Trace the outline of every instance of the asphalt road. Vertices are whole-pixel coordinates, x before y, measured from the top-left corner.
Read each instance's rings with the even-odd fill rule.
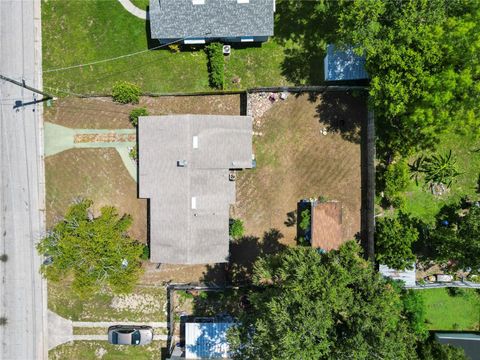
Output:
[[[35,252],[35,244],[44,233],[44,182],[42,108],[41,104],[31,104],[15,108],[15,103],[19,101],[26,103],[34,101],[34,93],[16,85],[0,80],[0,254],[3,258],[0,263],[0,360],[17,360],[46,359],[46,289],[38,271],[41,260]],[[41,49],[40,0],[0,0],[0,74],[19,80],[25,79],[26,84],[36,87],[41,87]]]

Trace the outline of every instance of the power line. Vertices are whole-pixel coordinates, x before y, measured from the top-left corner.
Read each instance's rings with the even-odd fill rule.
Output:
[[[161,48],[183,41],[191,36],[185,37],[177,40],[148,49],[136,52],[115,57],[95,61],[88,63],[81,64],[58,68],[53,69],[43,70],[43,73],[46,73],[62,71],[81,67],[93,65],[107,62],[130,57],[140,54],[144,53]]]

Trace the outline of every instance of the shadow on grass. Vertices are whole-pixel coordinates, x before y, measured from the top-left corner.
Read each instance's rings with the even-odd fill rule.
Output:
[[[249,285],[251,282],[251,278],[255,261],[260,257],[265,255],[274,254],[279,252],[287,247],[278,240],[283,239],[283,234],[277,229],[271,229],[263,234],[262,239],[254,236],[245,236],[230,243],[230,257],[228,263],[209,265],[203,275],[201,282],[205,284],[218,286],[233,285]],[[226,275],[223,278],[222,274]]]
[[[287,80],[297,85],[318,85],[323,83],[324,79],[323,61],[327,44],[332,43],[337,39],[336,33],[337,27],[336,9],[340,6],[337,1],[318,2],[314,1],[298,1],[282,0],[277,2],[275,20],[275,38],[281,45],[285,46],[285,57],[282,67],[282,73]]]
[[[325,125],[328,132],[340,133],[343,139],[355,143],[360,144],[361,140],[361,127],[363,119],[367,117],[367,105],[365,96],[361,95],[355,96],[350,93],[323,93],[321,101],[316,110],[319,121]]]

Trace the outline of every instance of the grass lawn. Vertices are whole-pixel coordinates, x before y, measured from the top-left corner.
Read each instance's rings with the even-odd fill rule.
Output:
[[[122,346],[109,344],[105,341],[73,341],[59,346],[49,351],[48,358],[51,360],[71,360],[75,359],[90,360],[96,360],[101,358],[102,360],[133,359],[137,360],[164,359],[166,356],[166,344],[157,340],[146,346]]]
[[[418,187],[412,180],[410,187],[406,193],[407,197],[406,210],[415,216],[419,217],[428,222],[433,222],[436,214],[443,205],[455,201],[466,195],[474,196],[480,169],[480,140],[475,138],[469,134],[465,135],[453,135],[449,134],[442,137],[438,147],[439,153],[446,153],[451,149],[453,154],[457,159],[458,170],[462,173],[453,184],[449,192],[443,196],[439,198],[432,195],[429,189],[424,189],[420,182]],[[414,157],[411,162],[416,158]]]
[[[451,296],[445,288],[435,289],[418,290],[424,299],[426,307],[426,317],[428,324],[428,328],[432,330],[480,330],[480,296],[474,289],[466,289],[464,295]]]
[[[97,293],[94,297],[87,299],[79,298],[72,290],[68,281],[63,281],[58,283],[48,282],[48,308],[62,317],[76,321],[166,321],[166,315],[164,309],[166,301],[166,290],[161,287],[137,287],[132,294],[116,296],[108,292]]]
[[[252,139],[257,162],[257,169],[240,171],[237,181],[237,201],[234,208],[233,217],[243,219],[245,226],[245,234],[260,237],[271,228],[278,229],[284,236],[283,241],[292,244],[296,235],[296,226],[288,221],[288,214],[296,211],[298,201],[304,198],[323,196],[330,200],[339,200],[343,207],[343,226],[345,239],[352,239],[360,229],[360,208],[361,204],[360,179],[360,148],[358,132],[359,122],[365,114],[364,101],[349,95],[326,95],[310,97],[307,93],[298,96],[290,95],[287,100],[279,100],[261,116],[255,116],[254,130],[257,135]],[[269,106],[265,104],[254,105],[254,109]],[[325,136],[320,132],[325,128],[330,130]],[[342,128],[337,126],[343,124]]]
[[[42,2],[42,23],[44,84],[46,89],[57,88],[76,93],[87,94],[110,93],[111,87],[116,81],[125,80],[137,83],[144,91],[155,92],[185,92],[210,90],[208,83],[207,58],[203,51],[188,51],[173,53],[166,49],[150,51],[130,57],[104,63],[57,72],[48,72],[48,70],[115,57],[148,49],[147,26],[146,22],[133,16],[125,10],[117,0],[72,0],[66,1],[50,0]],[[286,81],[282,74],[283,48],[273,40],[260,47],[242,48],[234,49],[226,63],[226,89],[232,89],[260,86],[283,85]],[[146,0],[135,0],[136,5],[144,7]],[[235,77],[236,83],[231,82]]]

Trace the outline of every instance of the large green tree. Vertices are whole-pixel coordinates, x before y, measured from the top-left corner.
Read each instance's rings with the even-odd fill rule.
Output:
[[[438,217],[437,226],[430,239],[432,250],[432,257],[445,261],[452,261],[454,268],[464,269],[471,268],[474,272],[478,272],[480,268],[480,207],[474,204],[464,210],[462,203],[455,206],[448,206],[449,210],[447,216],[441,212]],[[448,221],[448,224],[443,221]]]
[[[398,270],[411,269],[416,258],[413,252],[413,245],[418,239],[418,232],[409,216],[405,214],[401,213],[393,218],[378,218],[376,222],[375,240],[376,256],[377,262]]]
[[[127,232],[132,222],[130,215],[119,216],[114,207],[103,207],[99,216],[95,218],[91,214],[92,200],[83,200],[69,207],[64,219],[56,224],[46,237],[41,240],[37,246],[38,253],[52,257],[53,263],[42,265],[41,271],[48,280],[54,281],[73,276],[73,288],[80,295],[89,296],[101,288],[107,286],[115,293],[122,293],[131,291],[141,273],[140,259],[143,249],[142,245],[128,236]]]
[[[415,359],[415,345],[417,338],[414,332],[409,330],[409,324],[403,313],[403,304],[397,289],[378,275],[371,264],[362,258],[359,246],[351,240],[338,250],[323,254],[309,247],[297,247],[257,261],[254,271],[254,282],[256,289],[251,292],[249,298],[251,305],[240,320],[240,326],[229,335],[235,359]]]
[[[339,10],[339,38],[341,43],[355,46],[358,53],[366,56],[366,67],[371,77],[370,93],[376,116],[380,151],[407,155],[414,150],[433,147],[440,134],[447,131],[472,131],[478,133],[480,126],[480,29],[480,2],[475,0],[355,0],[343,2]]]

